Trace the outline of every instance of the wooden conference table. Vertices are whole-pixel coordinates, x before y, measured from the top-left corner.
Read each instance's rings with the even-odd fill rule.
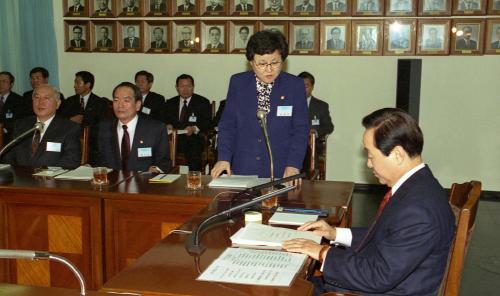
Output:
[[[130,174],[115,171],[108,174],[110,184],[100,189],[89,182],[57,180],[50,178],[33,177],[33,168],[14,168],[14,183],[0,186],[0,248],[48,251],[64,256],[77,265],[85,277],[88,289],[96,290],[132,263],[131,269],[141,266],[154,254],[162,254],[159,258],[154,257],[151,262],[171,274],[161,280],[167,283],[169,277],[178,276],[176,285],[198,287],[199,282],[195,281],[193,259],[184,249],[184,235],[169,234],[171,230],[178,228],[189,229],[204,217],[218,210],[219,204],[213,201],[215,196],[227,189],[213,189],[206,186],[210,180],[210,176],[203,176],[204,189],[197,191],[185,191],[186,179],[184,175],[172,184],[151,184],[147,181],[152,175]],[[338,225],[350,225],[350,208],[353,184],[349,182],[317,181],[313,182],[305,181],[300,189],[290,192],[278,202],[282,205],[288,206],[329,209],[331,222]],[[14,260],[0,259],[0,281],[27,285],[78,288],[78,284],[72,273],[59,263],[44,261]],[[202,270],[229,244],[229,236],[241,225],[237,224],[226,224],[220,227],[209,230],[204,234],[202,241],[209,248],[200,258],[200,266]],[[110,290],[120,290],[123,277],[117,277],[104,287]],[[179,287],[160,286],[161,291],[182,291]],[[133,281],[129,281],[123,288],[134,290]],[[138,279],[136,290],[144,288]],[[301,281],[295,281],[295,285],[301,285]],[[213,282],[210,286],[221,287]],[[149,249],[148,255],[141,257]],[[152,249],[159,241],[163,242]]]

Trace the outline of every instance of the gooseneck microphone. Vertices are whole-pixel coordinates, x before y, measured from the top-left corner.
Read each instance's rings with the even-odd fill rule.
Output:
[[[266,144],[269,156],[270,164],[270,178],[271,182],[274,181],[274,170],[273,157],[272,153],[270,140],[267,129],[267,123],[266,116],[267,118],[267,113],[266,111],[262,109],[258,109],[256,115],[259,120],[261,127],[263,131]]]

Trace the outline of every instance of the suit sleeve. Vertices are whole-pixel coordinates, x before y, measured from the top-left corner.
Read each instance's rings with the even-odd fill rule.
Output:
[[[107,156],[111,157],[110,153],[108,153],[110,150],[111,140],[111,135],[107,131],[108,126],[107,121],[100,121],[98,128],[98,138],[97,143],[98,149],[96,152],[96,157],[97,161],[96,165],[110,168],[114,168],[110,161],[108,160]]]
[[[77,124],[72,124],[70,130],[64,140],[64,144],[63,148],[64,150],[61,156],[60,163],[62,167],[67,168],[75,168],[79,166],[81,161],[81,155],[80,132],[80,126]]]
[[[320,124],[318,128],[317,127],[318,135],[319,136],[323,136],[332,133],[334,129],[334,125],[333,125],[329,110],[329,106],[327,102],[322,102],[324,103],[320,111]]]
[[[231,162],[235,147],[234,148],[234,144],[236,136],[237,128],[237,121],[236,98],[236,90],[238,87],[235,82],[232,77],[229,84],[228,92],[226,98],[225,110],[222,114],[218,127],[218,134],[219,134],[217,142],[218,148],[218,160]]]
[[[171,168],[171,162],[170,157],[168,137],[168,133],[166,127],[162,123],[159,127],[156,139],[156,147],[154,153],[154,165],[160,168],[165,173],[169,172]]]
[[[203,132],[205,132],[209,130],[211,126],[211,117],[212,119],[211,112],[211,107],[210,103],[207,98],[200,97],[200,103],[197,116],[197,125],[199,129]]]
[[[176,108],[177,107],[176,105],[172,103],[173,98],[170,98],[165,104],[165,120],[166,124],[170,124],[175,128],[179,128],[176,126],[178,121],[177,115],[178,111]]]
[[[305,95],[305,88],[303,83],[296,83],[294,93],[295,98],[294,99],[292,126],[290,135],[292,138],[286,165],[299,169],[301,169],[306,152],[308,140],[309,130],[307,102]]]

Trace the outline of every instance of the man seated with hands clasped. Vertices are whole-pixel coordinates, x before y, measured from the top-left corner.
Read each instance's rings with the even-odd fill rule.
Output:
[[[330,241],[332,245],[320,245],[306,239],[295,239],[284,242],[283,247],[287,251],[304,253],[321,262],[322,276],[312,278],[315,288],[315,295],[331,291],[342,292],[352,291],[366,295],[435,295],[442,281],[455,228],[455,219],[447,199],[447,195],[428,167],[422,161],[423,135],[415,120],[403,111],[395,108],[386,108],[375,111],[363,119],[364,132],[363,143],[368,156],[367,164],[379,181],[391,188],[382,201],[370,228],[335,228],[322,221],[308,222],[298,228],[304,231],[310,230]]]

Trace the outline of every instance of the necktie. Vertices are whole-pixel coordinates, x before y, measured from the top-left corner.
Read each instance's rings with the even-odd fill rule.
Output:
[[[34,133],[34,136],[32,142],[32,155],[34,155],[37,150],[38,147],[40,143],[41,137],[41,131],[37,129],[36,129]],[[43,129],[43,122],[42,124],[42,131]]]
[[[365,235],[363,239],[358,246],[357,246],[355,251],[357,252],[366,244],[367,240],[371,233],[379,217],[383,211],[388,202],[392,196],[392,192],[390,189],[384,196],[382,200],[376,213],[375,218],[373,222],[368,230]]]
[[[4,97],[2,96],[0,96],[0,112],[1,112],[4,105]]]
[[[183,99],[183,105],[181,109],[180,116],[180,120],[181,124],[186,122],[187,112],[187,100],[185,99]]]
[[[123,133],[123,135],[121,143],[121,156],[122,166],[122,170],[126,171],[128,170],[127,165],[130,152],[130,139],[129,134],[127,130],[127,125],[122,125]]]
[[[82,113],[82,115],[85,109],[84,101],[84,97],[80,97],[80,104]]]
[[[128,47],[133,47],[133,38],[129,38],[129,39],[130,46]]]

